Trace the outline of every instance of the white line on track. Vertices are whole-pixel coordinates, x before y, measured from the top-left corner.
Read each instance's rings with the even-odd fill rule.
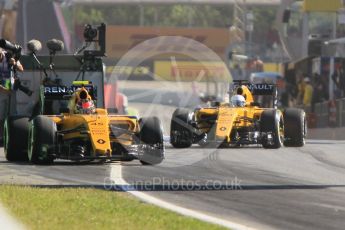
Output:
[[[337,212],[340,211],[344,212],[345,210],[345,208],[340,206],[326,204],[318,203],[314,203],[312,204],[320,207],[322,207],[327,208]]]
[[[111,164],[110,178],[113,184],[119,186],[125,191],[135,196],[141,200],[145,202],[150,203],[155,205],[175,212],[180,214],[218,225],[236,230],[248,230],[255,229],[250,227],[219,218],[202,213],[198,211],[185,208],[154,197],[143,192],[130,190],[126,189],[131,186],[123,179],[122,174],[122,166],[119,164]]]
[[[7,210],[4,209],[0,203],[0,228],[6,230],[23,230],[26,228],[11,216],[8,214]]]

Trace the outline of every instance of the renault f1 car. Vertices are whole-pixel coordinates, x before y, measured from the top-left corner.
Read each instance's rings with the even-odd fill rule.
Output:
[[[105,25],[101,24],[93,34],[98,36],[90,38],[90,25],[86,26],[84,33],[85,45],[74,54],[54,55],[63,49],[63,43],[54,39],[46,43],[49,50],[49,56],[43,55],[36,55],[37,50],[28,44],[31,54],[22,55],[20,60],[25,70],[21,77],[22,83],[30,89],[33,93],[31,97],[24,95],[20,92],[16,92],[17,103],[10,103],[10,105],[15,104],[16,113],[9,113],[5,120],[4,131],[4,148],[5,156],[8,161],[29,161],[35,164],[42,164],[51,163],[56,159],[64,159],[76,161],[88,161],[97,160],[102,161],[139,159],[142,164],[159,164],[164,158],[164,147],[161,123],[157,117],[139,118],[135,116],[119,114],[115,103],[106,103],[113,100],[116,95],[112,95],[105,92],[105,66],[102,58],[105,54]],[[112,84],[110,80],[107,85]]]
[[[158,164],[163,160],[164,156],[163,134],[160,121],[157,117],[143,118],[139,119],[135,116],[117,115],[109,115],[106,109],[98,108],[92,108],[89,113],[84,111],[77,113],[73,107],[64,108],[64,113],[57,115],[39,115],[34,117],[29,123],[27,158],[30,162],[37,164],[47,164],[52,163],[54,159],[64,159],[76,161],[104,160],[126,160],[139,159],[142,164]],[[84,85],[74,85],[70,88],[53,86],[44,86],[44,96],[46,101],[68,98],[70,102],[67,104],[74,106],[75,101],[90,99],[95,100],[95,96],[91,96],[89,92],[96,92],[91,84]],[[18,147],[14,146],[11,141],[5,140],[9,145],[5,146],[6,157],[10,160],[12,158],[25,153],[15,152]],[[85,110],[84,104],[79,109]],[[7,132],[10,127],[6,127]],[[13,136],[8,135],[8,137],[13,138]],[[45,106],[50,105],[47,102]],[[55,105],[61,105],[61,102]]]
[[[84,112],[77,113],[71,108],[67,109],[70,111],[61,115],[42,116],[38,116],[33,119],[29,131],[29,142],[28,157],[31,162],[36,163],[43,163],[50,162],[56,158],[74,160],[100,159],[121,160],[139,159],[144,164],[157,164],[162,161],[164,149],[163,142],[163,136],[160,121],[155,117],[138,119],[134,116],[116,115],[108,115],[107,110],[98,108],[93,112],[87,113]],[[83,99],[90,97],[89,93],[84,86],[74,93],[70,101],[74,102],[74,100]],[[80,108],[84,110],[84,105]]]
[[[236,147],[246,145],[255,144],[259,144],[266,148],[279,148],[282,146],[300,147],[305,144],[306,132],[306,118],[305,113],[302,109],[288,108],[283,111],[277,109],[277,94],[276,85],[270,84],[252,84],[246,81],[235,81],[232,86],[229,95],[242,97],[246,100],[242,105],[238,106],[230,103],[218,103],[214,106],[198,108],[193,111],[185,108],[177,108],[173,114],[171,122],[171,143],[174,148],[186,148],[196,143],[202,146]],[[259,103],[253,100],[258,96],[272,96],[272,108],[262,108]]]

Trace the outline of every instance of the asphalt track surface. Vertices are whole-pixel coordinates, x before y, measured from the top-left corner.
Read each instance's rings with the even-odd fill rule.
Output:
[[[104,182],[113,189],[118,190],[118,185],[112,184],[111,170],[115,167],[121,167],[122,175],[117,175],[131,185],[126,189],[137,190],[173,204],[236,223],[259,229],[344,229],[345,207],[345,141],[329,141],[309,140],[304,148],[283,148],[276,150],[267,150],[257,146],[227,149],[205,149],[196,145],[188,149],[174,149],[167,143],[165,161],[157,166],[143,166],[137,161],[117,163],[75,163],[67,161],[56,161],[54,165],[46,166],[40,166],[23,163],[9,163],[4,157],[3,148],[0,149],[0,184],[8,183],[40,186],[47,187],[59,187],[78,186],[104,188]],[[155,114],[165,121],[163,125],[166,135],[169,128],[169,118],[174,108],[167,106],[156,105],[152,107],[137,102],[134,106],[144,115]]]

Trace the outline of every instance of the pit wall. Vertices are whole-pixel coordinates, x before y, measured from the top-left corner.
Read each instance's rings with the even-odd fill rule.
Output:
[[[341,140],[345,140],[345,99],[339,99],[320,103],[316,103],[313,108],[304,108],[307,114],[308,126],[309,130],[308,131],[308,138],[310,139]]]
[[[340,127],[342,128],[316,128],[308,129],[307,137],[308,139],[325,140],[345,140],[345,127]]]

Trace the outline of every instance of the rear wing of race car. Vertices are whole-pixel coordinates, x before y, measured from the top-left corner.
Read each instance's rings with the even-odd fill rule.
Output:
[[[276,108],[278,104],[278,98],[277,85],[275,84],[271,84],[259,83],[255,84],[251,83],[247,80],[234,80],[232,84],[230,84],[230,88],[229,93],[232,94],[238,87],[243,85],[247,87],[250,91],[253,96],[261,96],[259,95],[266,96],[272,96],[273,98],[273,107]]]
[[[238,87],[242,85],[246,85],[253,95],[270,95],[275,96],[277,93],[277,86],[274,84],[266,84],[262,83],[254,84],[246,80],[234,80],[232,84],[230,86],[230,90],[231,92]]]
[[[79,88],[83,87],[86,89],[93,100],[97,100],[97,87],[92,84],[92,82],[86,81],[74,81],[72,85],[70,87],[62,85],[44,85],[43,88],[43,92],[45,100],[69,100],[74,92]]]

